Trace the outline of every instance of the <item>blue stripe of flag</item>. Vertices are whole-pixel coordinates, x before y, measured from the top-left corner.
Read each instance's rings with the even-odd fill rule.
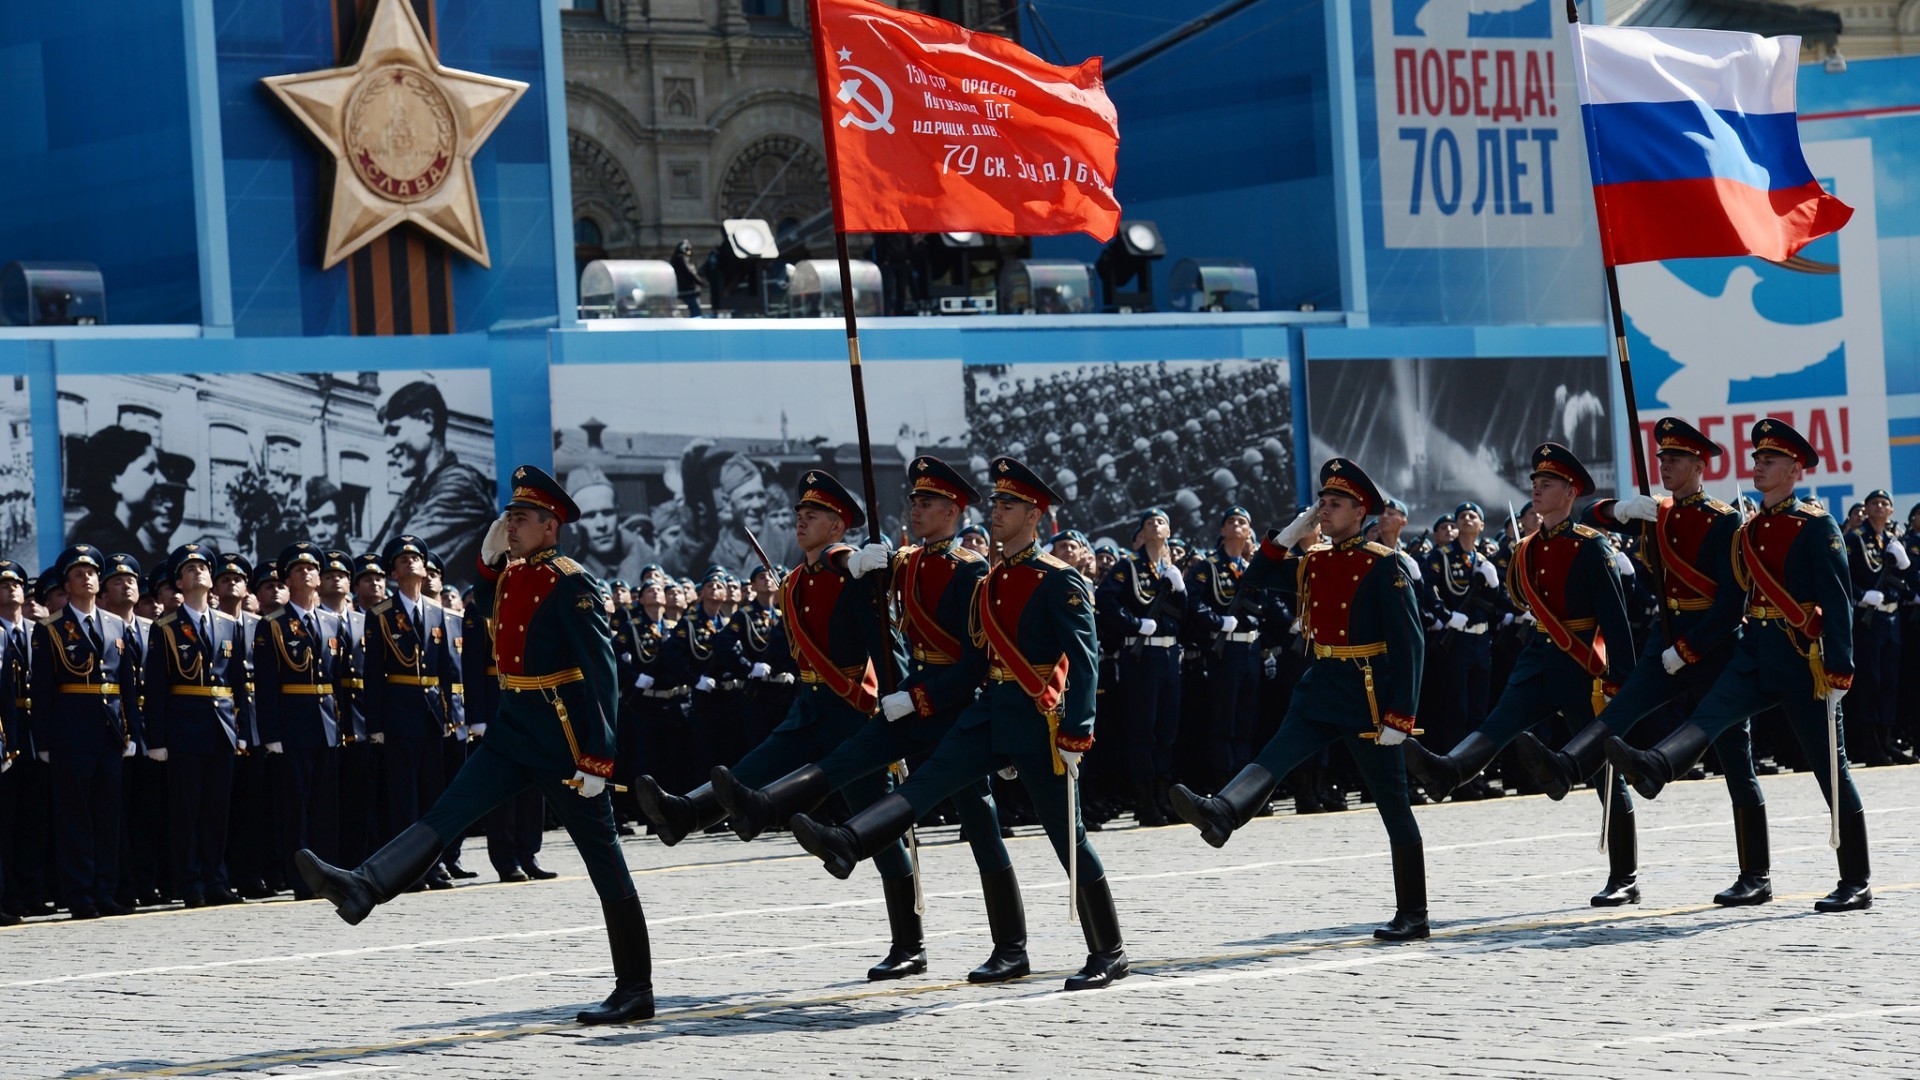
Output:
[[[1616,103],[1581,106],[1588,131],[1590,166],[1596,184],[1721,178],[1738,181],[1761,190],[1791,189],[1814,181],[1801,150],[1795,113],[1749,114],[1710,109],[1693,101]]]

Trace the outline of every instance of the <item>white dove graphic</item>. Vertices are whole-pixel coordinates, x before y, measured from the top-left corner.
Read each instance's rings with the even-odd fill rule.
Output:
[[[1468,20],[1472,15],[1505,13],[1519,10],[1542,0],[1430,0],[1415,16],[1415,24],[1427,37],[1448,40],[1457,40],[1467,37]]]
[[[1697,290],[1656,262],[1636,265],[1630,271],[1631,290],[1641,301],[1628,304],[1628,313],[1637,328],[1681,366],[1655,393],[1671,409],[1706,412],[1728,405],[1730,382],[1799,372],[1825,359],[1845,341],[1843,318],[1808,324],[1783,324],[1764,319],[1755,308],[1752,294],[1761,277],[1749,266],[1734,267],[1723,292],[1715,298]]]

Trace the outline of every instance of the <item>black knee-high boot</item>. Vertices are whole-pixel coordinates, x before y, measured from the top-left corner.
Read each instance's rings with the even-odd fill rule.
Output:
[[[1514,742],[1514,751],[1520,767],[1538,788],[1553,801],[1563,800],[1572,787],[1585,781],[1605,762],[1604,744],[1611,731],[1603,722],[1595,721],[1579,732],[1559,751],[1553,751],[1530,732],[1522,732]]]
[[[650,775],[641,775],[636,781],[634,793],[655,836],[668,846],[673,846],[690,834],[718,823],[725,817],[725,812],[714,793],[712,783],[699,786],[683,796],[669,795]]]
[[[1701,727],[1690,723],[1684,724],[1652,749],[1644,751],[1635,749],[1617,737],[1607,737],[1605,744],[1605,755],[1608,761],[1632,782],[1635,791],[1649,799],[1656,798],[1665,785],[1685,775],[1705,751],[1711,741]]]
[[[1213,797],[1200,797],[1183,784],[1175,784],[1171,790],[1171,805],[1179,817],[1199,829],[1207,843],[1217,848],[1223,847],[1234,831],[1247,824],[1266,803],[1275,786],[1275,777],[1262,766],[1249,764]]]
[[[1832,893],[1815,903],[1815,910],[1823,912],[1861,910],[1871,906],[1873,899],[1869,885],[1870,867],[1867,836],[1863,809],[1842,814],[1840,822],[1841,845],[1837,852],[1840,879]],[[1832,797],[1839,798],[1836,791]]]
[[[1714,903],[1724,906],[1744,906],[1762,904],[1772,899],[1770,876],[1770,851],[1765,804],[1757,806],[1733,806],[1737,856],[1740,873],[1734,884],[1714,896]]]
[[[1633,808],[1615,802],[1608,820],[1608,855],[1610,864],[1609,877],[1601,890],[1590,898],[1590,905],[1598,907],[1608,907],[1639,903],[1640,891],[1637,884],[1637,835]]]
[[[852,817],[844,826],[830,826],[815,821],[805,814],[797,814],[790,820],[790,827],[803,848],[823,861],[831,874],[842,879],[848,878],[860,861],[870,858],[905,834],[914,823],[915,815],[910,803],[898,793],[889,793]]]
[[[615,901],[602,901],[616,977],[616,987],[600,1006],[580,1012],[575,1019],[582,1024],[624,1023],[653,1018],[655,1012],[651,974],[650,942],[641,901],[637,894]]]
[[[1425,939],[1430,936],[1428,913],[1423,843],[1416,842],[1411,844],[1393,845],[1391,851],[1396,904],[1396,912],[1390,923],[1375,930],[1374,938],[1386,941],[1404,941]]]
[[[1435,755],[1412,737],[1404,742],[1407,772],[1436,800],[1443,798],[1484,770],[1499,749],[1490,739],[1476,731],[1466,736],[1448,755]]]
[[[730,820],[734,832],[742,841],[751,841],[778,822],[784,822],[797,813],[811,811],[832,793],[827,773],[810,763],[762,788],[753,788],[741,783],[726,766],[716,766],[712,771],[712,790]]]
[[[1081,882],[1076,900],[1089,952],[1086,963],[1081,970],[1067,979],[1064,985],[1066,990],[1080,990],[1104,987],[1130,974],[1130,965],[1124,949],[1116,911],[1106,879],[1102,878]]]
[[[988,960],[968,973],[968,981],[975,983],[995,983],[1022,977],[1030,973],[1030,964],[1026,948],[1027,934],[1023,903],[1014,869],[1010,865],[999,870],[982,872],[981,877],[986,911],[994,947]]]
[[[891,936],[890,950],[887,956],[867,972],[869,982],[901,978],[910,975],[924,973],[927,969],[922,918],[915,908],[915,878],[910,876],[903,878],[883,878],[882,882]]]
[[[377,904],[388,902],[416,881],[438,861],[446,845],[427,825],[415,822],[351,872],[327,864],[307,848],[295,853],[294,862],[299,874],[313,892],[334,904],[340,917],[350,924],[359,924]]]

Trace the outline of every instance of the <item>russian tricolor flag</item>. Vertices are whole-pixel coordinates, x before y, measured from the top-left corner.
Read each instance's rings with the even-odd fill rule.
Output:
[[[1747,255],[1783,261],[1818,237],[1838,230],[1850,219],[1853,209],[1820,188],[1805,161],[1797,133],[1796,69],[1801,39],[1709,30],[1573,25],[1573,50],[1605,262],[1609,266],[1664,259]]]

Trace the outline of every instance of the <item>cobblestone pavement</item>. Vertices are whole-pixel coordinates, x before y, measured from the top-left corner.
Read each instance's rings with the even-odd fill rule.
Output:
[[[350,929],[322,902],[281,901],[83,922],[35,922],[0,933],[0,1077],[292,1076],[305,1077],[767,1076],[940,1076],[993,1072],[1071,1077],[1177,1073],[1186,1076],[1920,1076],[1920,934],[1915,934],[1920,767],[1859,772],[1870,816],[1877,902],[1868,913],[1816,915],[1810,905],[1835,879],[1823,809],[1810,774],[1767,777],[1777,900],[1763,908],[1718,910],[1709,897],[1734,878],[1731,818],[1718,780],[1680,784],[1640,810],[1643,904],[1604,911],[1585,902],[1605,876],[1594,798],[1519,798],[1422,808],[1436,936],[1424,944],[1382,945],[1368,935],[1392,910],[1387,840],[1372,811],[1258,819],[1217,852],[1188,827],[1108,829],[1094,838],[1110,872],[1135,973],[1105,992],[1063,993],[1060,980],[1084,959],[1080,929],[1067,923],[1064,876],[1036,828],[1009,842],[1027,897],[1035,976],[999,987],[970,987],[963,976],[990,948],[971,858],[949,830],[926,831],[929,975],[870,985],[863,972],[886,948],[885,916],[871,871],[837,882],[783,834],[744,846],[729,836],[699,837],[672,849],[638,838],[625,846],[652,925],[660,1017],[642,1026],[586,1029],[570,1018],[612,985],[597,901],[562,833],[550,834],[547,861],[560,880],[407,895]]]

